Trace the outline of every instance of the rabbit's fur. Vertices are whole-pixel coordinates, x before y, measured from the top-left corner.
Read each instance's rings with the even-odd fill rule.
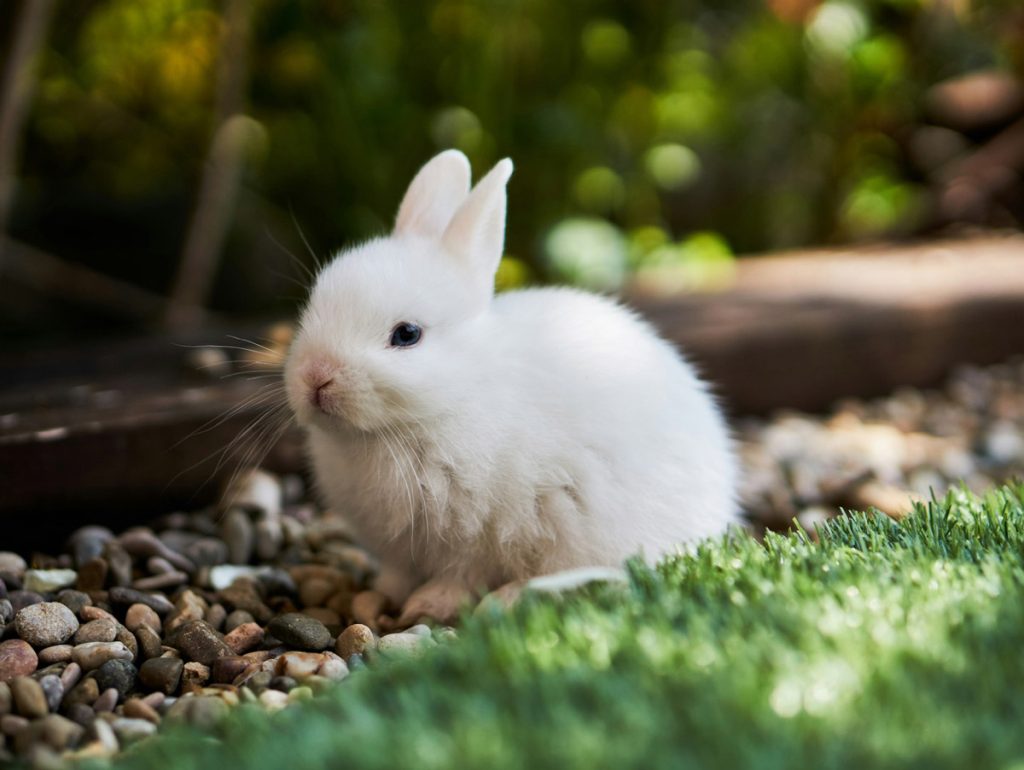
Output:
[[[543,574],[584,565],[616,565],[637,552],[650,559],[724,531],[736,518],[736,463],[722,413],[692,368],[639,317],[609,299],[565,288],[530,289],[493,296],[493,278],[503,250],[507,182],[513,169],[510,160],[501,161],[469,192],[469,163],[461,153],[452,150],[435,157],[416,175],[402,203],[394,232],[343,253],[320,273],[285,367],[289,402],[306,432],[318,488],[328,504],[349,517],[360,538],[382,561],[379,588],[399,603],[426,581],[406,604],[406,617],[449,615],[468,594]],[[412,347],[392,347],[392,329],[404,321],[422,327],[422,339]]]

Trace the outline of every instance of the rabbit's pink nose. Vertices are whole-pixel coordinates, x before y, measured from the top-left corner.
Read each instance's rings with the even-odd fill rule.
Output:
[[[316,385],[311,385],[309,395],[312,405],[321,410],[324,410],[328,395],[327,391],[334,381],[333,379],[329,379]]]

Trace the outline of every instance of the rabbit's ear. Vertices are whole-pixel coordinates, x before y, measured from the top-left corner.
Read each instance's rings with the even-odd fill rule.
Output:
[[[437,155],[423,166],[409,185],[399,209],[394,230],[395,234],[413,234],[427,237],[440,238],[456,210],[469,194],[470,184],[470,165],[465,155],[457,150],[448,150]]]
[[[512,161],[507,158],[498,162],[477,184],[456,212],[444,233],[442,241],[447,250],[463,260],[470,270],[488,285],[489,291],[493,289],[493,278],[503,253],[506,213],[506,185],[513,171]]]

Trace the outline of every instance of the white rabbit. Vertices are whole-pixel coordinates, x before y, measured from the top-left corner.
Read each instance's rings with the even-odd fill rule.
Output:
[[[429,161],[413,180],[401,204],[393,233],[344,252],[321,271],[304,312],[285,370],[288,399],[299,423],[305,428],[319,492],[330,506],[348,516],[361,540],[382,562],[377,588],[404,606],[403,618],[450,618],[466,598],[509,582],[575,567],[620,564],[639,553],[649,560],[723,531],[736,520],[736,462],[723,416],[704,384],[674,349],[637,316],[609,299],[566,288],[529,289],[493,296],[493,279],[503,251],[507,182],[514,166],[503,159],[470,191],[470,164],[459,151],[446,151]]]

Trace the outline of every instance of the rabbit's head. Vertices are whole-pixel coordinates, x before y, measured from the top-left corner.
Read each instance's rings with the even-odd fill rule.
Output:
[[[493,278],[503,251],[506,202],[505,187],[513,169],[510,159],[501,160],[470,192],[470,166],[463,153],[452,150],[437,155],[418,172],[403,198],[392,233],[342,253],[320,272],[302,317],[284,372],[289,402],[300,424],[332,429],[383,430],[396,423],[425,423],[451,408],[474,364],[471,350],[482,342],[474,337],[475,322],[488,307],[493,294]]]

